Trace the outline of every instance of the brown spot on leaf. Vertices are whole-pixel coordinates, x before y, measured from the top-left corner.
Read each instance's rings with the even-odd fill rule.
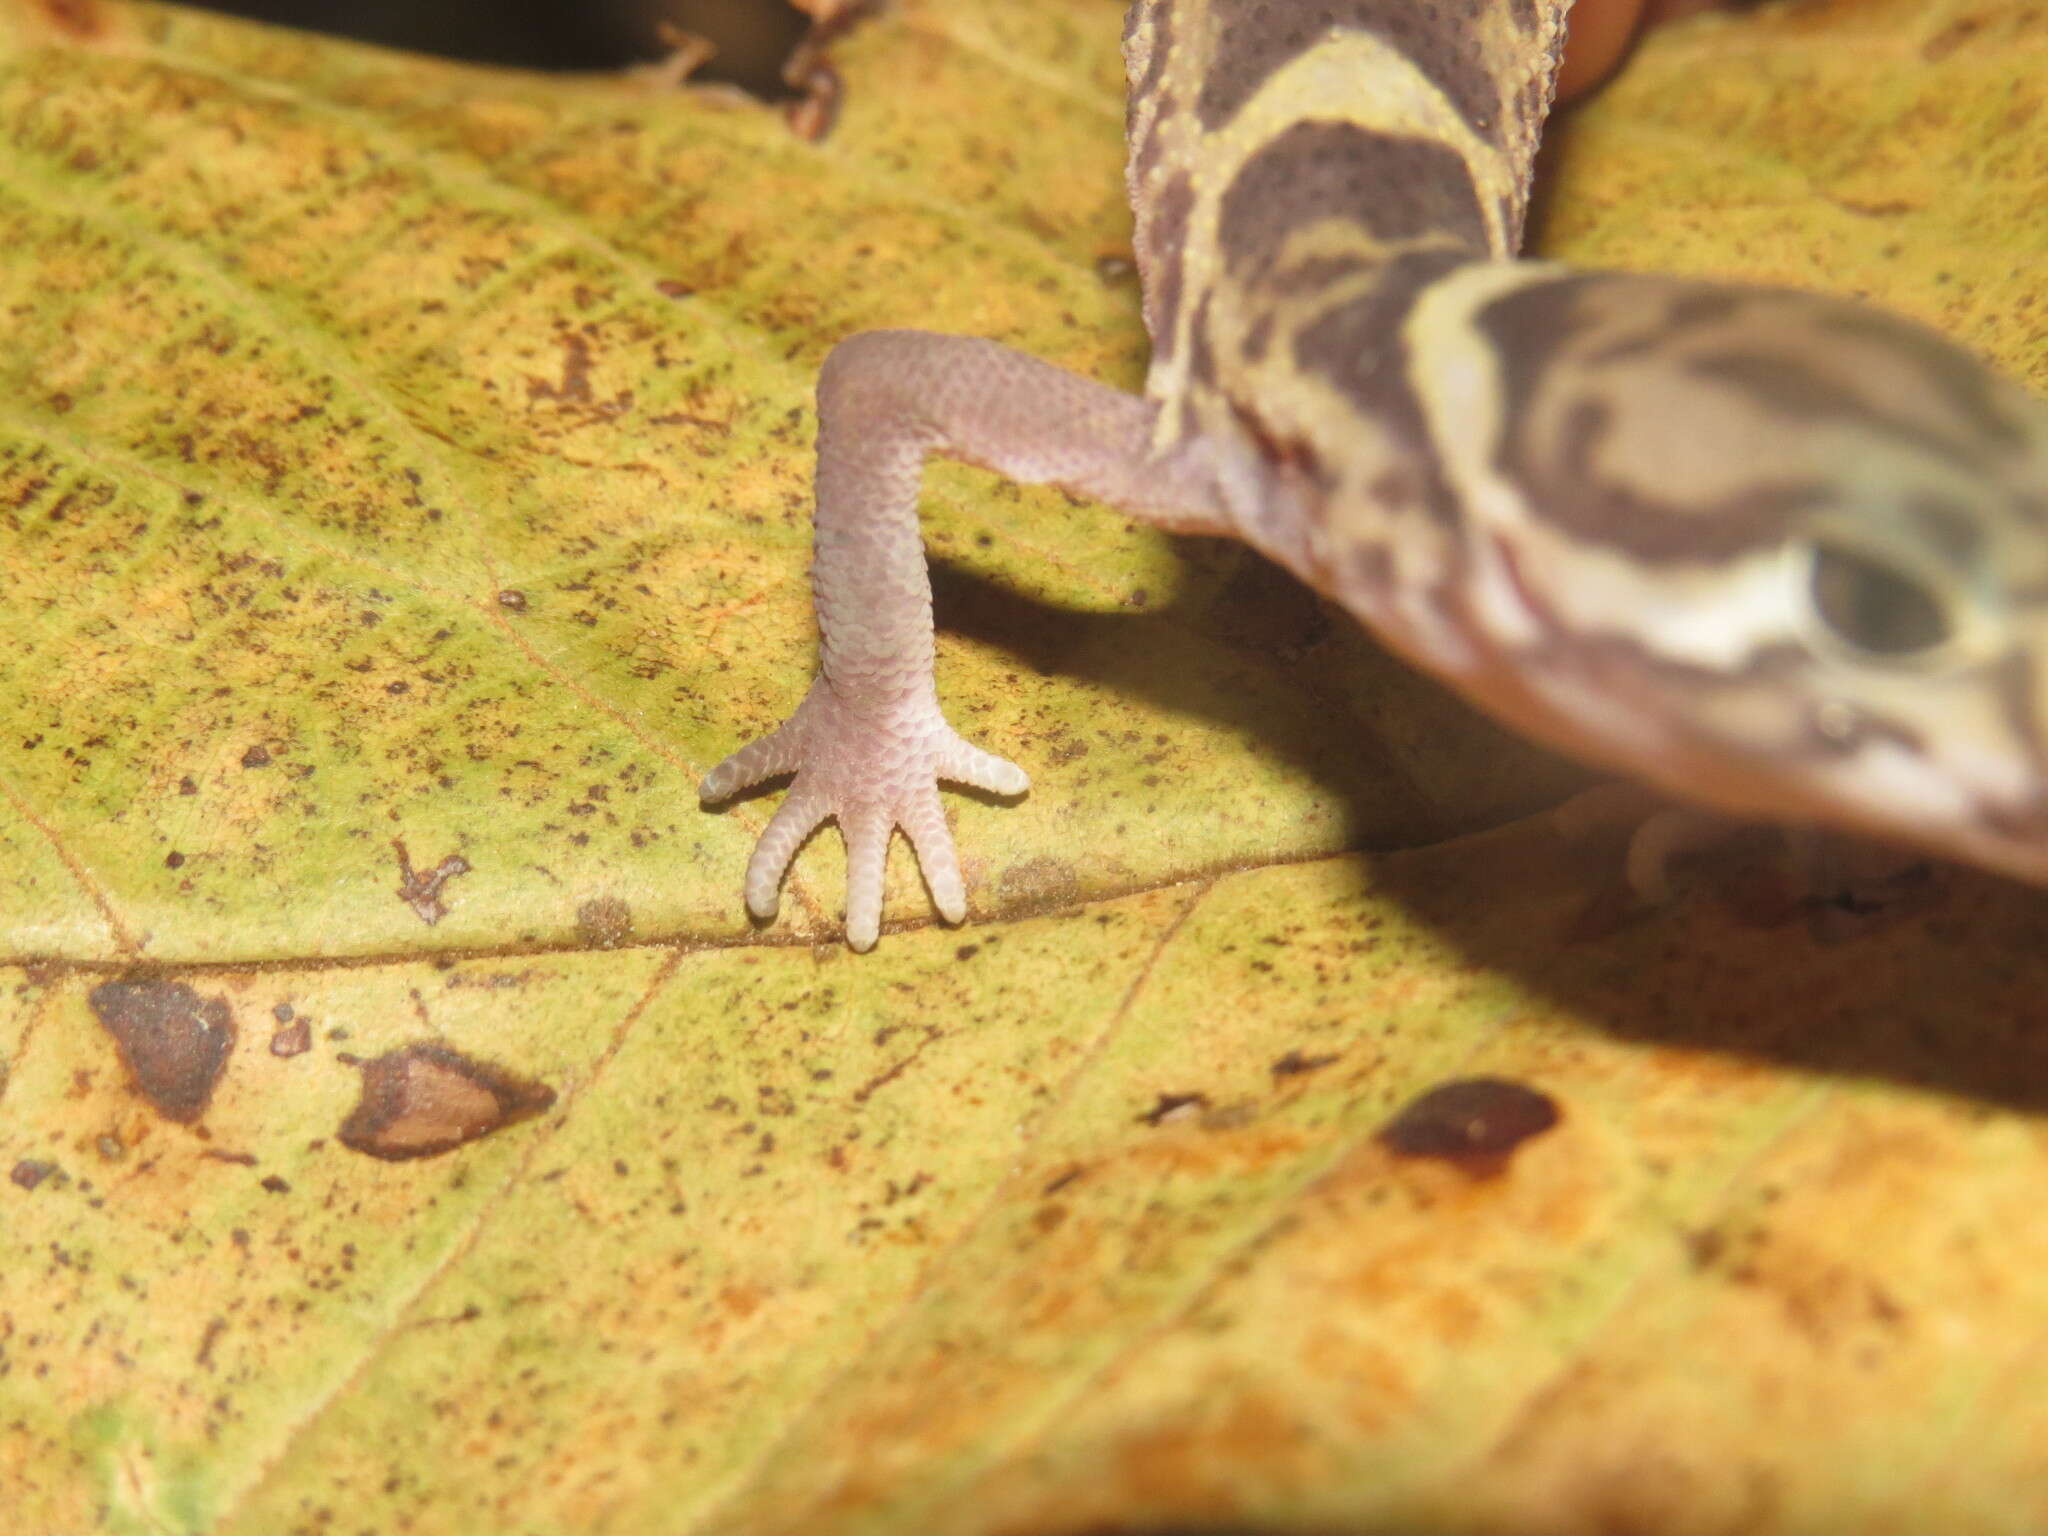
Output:
[[[248,769],[254,769],[268,766],[273,759],[265,746],[258,744],[247,749],[240,759],[241,766]]]
[[[1340,1060],[1338,1053],[1308,1055],[1297,1049],[1292,1049],[1272,1063],[1269,1069],[1272,1075],[1277,1078],[1311,1073]]]
[[[576,919],[579,936],[586,945],[594,948],[611,949],[629,941],[632,937],[633,921],[631,909],[625,901],[610,896],[585,901],[577,908]]]
[[[1688,1258],[1694,1268],[1704,1270],[1714,1268],[1722,1258],[1728,1246],[1726,1234],[1718,1229],[1708,1227],[1682,1234],[1681,1239]]]
[[[564,329],[558,333],[557,339],[563,350],[562,372],[559,384],[537,378],[528,378],[529,398],[539,400],[555,400],[581,404],[590,402],[593,394],[589,378],[592,362],[591,348],[587,340],[576,332]]]
[[[57,1172],[57,1164],[45,1161],[23,1159],[16,1163],[11,1170],[10,1179],[16,1185],[26,1191],[32,1191],[46,1179]]]
[[[96,37],[101,29],[101,18],[98,6],[91,0],[41,0],[41,10],[57,30],[74,39],[84,40]]]
[[[311,1048],[310,1020],[300,1019],[295,1022],[281,1026],[273,1032],[269,1044],[271,1055],[281,1058],[291,1058],[304,1053]]]
[[[219,1339],[228,1327],[227,1318],[217,1315],[209,1320],[203,1332],[200,1344],[195,1355],[194,1365],[207,1369],[212,1369],[212,1352]]]
[[[944,1031],[932,1026],[923,1026],[923,1037],[914,1048],[891,1065],[867,1080],[853,1095],[853,1102],[857,1105],[865,1104],[873,1095],[896,1080],[914,1064],[931,1045],[944,1037]],[[894,1027],[888,1027],[876,1034],[876,1045],[883,1045],[896,1032]]]
[[[501,607],[514,612],[525,612],[528,605],[528,600],[523,590],[507,588],[497,592],[496,600]]]
[[[546,1110],[555,1102],[555,1090],[494,1068],[445,1046],[417,1042],[363,1064],[361,1098],[338,1131],[340,1141],[352,1150],[393,1161],[438,1155]]]
[[[407,902],[424,922],[431,926],[445,916],[448,909],[441,892],[448,881],[456,876],[470,872],[471,867],[461,855],[451,855],[429,870],[415,870],[404,842],[395,838],[392,843],[400,865],[401,883],[396,889],[401,899]]]
[[[1395,1156],[1438,1159],[1458,1164],[1477,1178],[1499,1175],[1518,1145],[1553,1128],[1561,1115],[1554,1099],[1523,1084],[1507,1079],[1481,1077],[1444,1082],[1409,1103],[1378,1134],[1379,1141]]]
[[[1157,1095],[1155,1106],[1135,1117],[1138,1122],[1155,1127],[1186,1119],[1209,1107],[1210,1101],[1207,1095],[1197,1092],[1184,1093],[1161,1093]]]
[[[202,1116],[235,1042],[237,1032],[225,998],[202,999],[186,984],[151,978],[108,982],[93,989],[87,1001],[99,1022],[112,1036],[137,1088],[167,1120],[190,1124]]]
[[[1986,15],[1979,14],[1961,16],[1923,43],[1920,50],[1922,59],[1929,64],[1940,62],[1967,44],[1989,24]]]
[[[1040,856],[1010,864],[996,882],[1004,905],[1040,909],[1069,905],[1078,899],[1081,883],[1075,867],[1065,860],[1050,856]]]

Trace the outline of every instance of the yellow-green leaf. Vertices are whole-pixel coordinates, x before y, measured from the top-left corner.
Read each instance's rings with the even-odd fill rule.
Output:
[[[1116,6],[1107,0],[906,0],[840,46],[846,110],[822,144],[729,93],[463,69],[156,7],[0,4],[0,871],[0,1479],[8,1529],[63,1532],[1084,1530],[1230,1521],[1300,1530],[2019,1531],[2048,1521],[2048,1229],[2033,1214],[2048,1161],[2042,898],[1952,873],[1877,916],[1802,910],[1740,861],[1666,911],[1615,916],[1613,852],[1531,823],[1446,841],[1557,797],[1573,775],[1506,742],[1261,564],[952,468],[930,476],[945,693],[958,724],[1034,772],[1021,806],[954,801],[979,920],[940,929],[904,860],[875,955],[837,945],[837,844],[807,849],[776,929],[743,922],[738,876],[769,801],[701,812],[697,775],[789,708],[805,684],[809,383],[833,340],[870,325],[916,324],[993,336],[1129,384],[1145,353],[1124,255]],[[1674,27],[1571,126],[1548,207],[1551,248],[1580,259],[1812,282],[1911,310],[2041,381],[2044,29],[2022,1],[1866,0]]]

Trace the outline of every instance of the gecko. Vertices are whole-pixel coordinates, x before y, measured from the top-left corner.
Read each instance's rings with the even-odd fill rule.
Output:
[[[936,696],[930,590],[917,513],[923,461],[934,453],[1090,498],[1170,531],[1241,539],[1347,610],[1382,642],[1527,737],[1671,796],[1742,820],[1837,828],[2048,884],[2048,406],[1931,331],[1870,306],[1817,293],[1518,260],[1538,137],[1549,110],[1570,0],[1135,0],[1126,13],[1127,178],[1152,356],[1143,394],[1126,393],[987,340],[892,329],[856,334],[830,351],[819,377],[812,588],[820,635],[818,675],[789,720],[712,769],[699,790],[708,805],[785,773],[795,778],[755,845],[743,882],[747,910],[768,922],[795,851],[829,817],[847,847],[846,939],[858,951],[878,940],[886,850],[905,833],[941,917],[965,920],[966,889],[938,783],[1020,796],[1027,774],[953,731]]]

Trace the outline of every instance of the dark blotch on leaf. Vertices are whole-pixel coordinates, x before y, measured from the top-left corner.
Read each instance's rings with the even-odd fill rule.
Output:
[[[94,1015],[113,1037],[138,1089],[166,1119],[191,1124],[203,1115],[237,1037],[232,1016],[224,997],[202,999],[189,985],[157,979],[111,981],[94,988],[87,999]]]
[[[268,1046],[272,1055],[281,1058],[291,1058],[304,1053],[311,1048],[311,1029],[309,1020],[301,1019],[295,1022],[281,1026],[273,1032]]]
[[[393,1161],[437,1155],[544,1111],[556,1100],[554,1090],[476,1061],[448,1047],[420,1042],[386,1054],[363,1064],[361,1099],[337,1132],[341,1142],[354,1151]]]
[[[41,9],[46,18],[74,41],[90,40],[98,36],[102,29],[102,19],[99,7],[90,0],[43,0]]]
[[[471,867],[461,855],[449,855],[430,869],[416,870],[403,840],[394,839],[392,844],[400,866],[401,882],[395,891],[428,926],[437,923],[449,910],[442,896],[447,883],[455,877],[470,872]]]
[[[1396,1156],[1438,1159],[1456,1163],[1477,1176],[1497,1175],[1518,1145],[1553,1128],[1560,1120],[1560,1109],[1551,1097],[1513,1080],[1482,1077],[1445,1082],[1412,1101],[1378,1132],[1379,1141]]]
[[[10,1179],[16,1185],[26,1191],[32,1191],[57,1170],[57,1165],[50,1162],[26,1159],[17,1162],[11,1170]]]

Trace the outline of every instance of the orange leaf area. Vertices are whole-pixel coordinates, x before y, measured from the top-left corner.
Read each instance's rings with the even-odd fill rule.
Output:
[[[467,69],[150,5],[10,2],[0,22],[0,1293],[0,1525],[32,1533],[1004,1533],[1173,1529],[1545,1533],[2015,1532],[2048,1526],[2047,968],[2042,895],[1955,871],[1904,881],[1876,911],[1802,902],[1753,845],[1704,863],[1680,899],[1648,912],[1617,899],[1615,851],[1528,819],[1582,779],[1484,725],[1261,562],[948,467],[929,477],[944,693],[957,724],[1035,775],[1020,806],[953,800],[977,921],[947,931],[899,853],[881,948],[856,958],[838,943],[836,839],[804,851],[778,926],[745,923],[738,882],[770,800],[704,813],[696,777],[790,708],[806,683],[810,385],[825,350],[852,330],[907,323],[995,337],[1129,385],[1145,359],[1122,202],[1118,7],[1106,0],[907,0],[833,44],[841,113],[818,142],[727,90]],[[1805,282],[1907,308],[2038,383],[2043,365],[2044,29],[2024,3],[1815,2],[1662,28],[1557,144],[1546,248],[1574,259]]]

